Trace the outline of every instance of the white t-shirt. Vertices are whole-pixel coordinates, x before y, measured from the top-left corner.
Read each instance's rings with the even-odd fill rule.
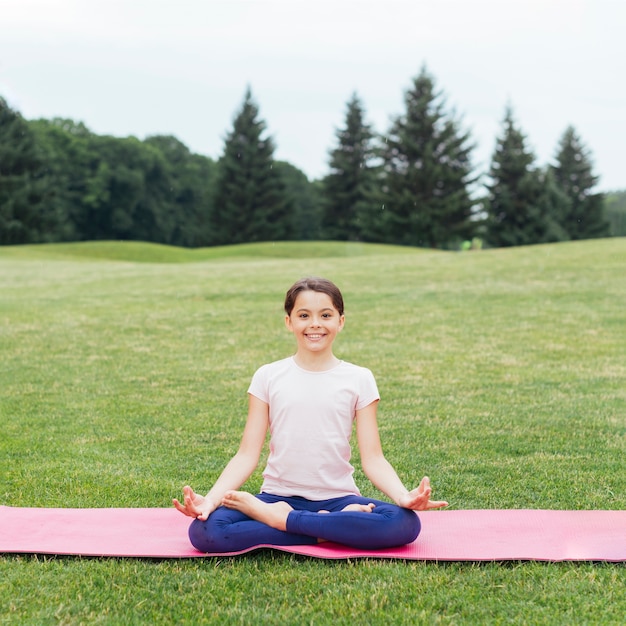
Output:
[[[254,373],[248,392],[269,405],[270,437],[270,451],[267,465],[263,473],[264,481],[261,491],[282,496],[300,496],[310,500],[321,500],[360,493],[353,479],[353,468],[349,461],[351,456],[350,441],[356,411],[364,408],[380,398],[376,383],[370,370],[342,361],[330,370],[315,372],[302,369],[290,357],[263,366]]]

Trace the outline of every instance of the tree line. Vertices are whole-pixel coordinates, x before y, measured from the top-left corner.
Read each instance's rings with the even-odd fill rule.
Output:
[[[336,144],[329,153],[328,175],[313,181],[291,163],[274,160],[275,146],[249,87],[225,140],[222,156],[217,160],[193,153],[175,137],[121,138],[94,134],[82,123],[66,119],[26,120],[0,97],[0,244],[93,240],[142,240],[189,247],[223,245],[259,241],[328,239],[374,242],[453,249],[473,239],[491,246],[509,246],[599,237],[611,234],[603,195],[594,191],[597,181],[589,151],[572,126],[566,128],[557,146],[553,165],[539,166],[525,136],[515,120],[511,105],[507,106],[488,173],[478,173],[471,159],[475,144],[424,67],[404,94],[404,112],[394,117],[386,134],[377,134],[367,121],[365,107],[356,93],[348,100],[343,127],[336,130]]]

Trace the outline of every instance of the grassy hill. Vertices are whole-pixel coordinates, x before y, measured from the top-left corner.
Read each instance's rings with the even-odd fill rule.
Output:
[[[125,241],[95,241],[89,242],[54,244],[44,244],[0,247],[0,257],[27,258],[73,259],[121,261],[152,263],[183,263],[235,258],[313,258],[366,256],[396,254],[419,253],[420,249],[409,249],[405,247],[376,244],[365,244],[357,242],[286,242],[256,243],[193,249],[170,246],[152,243]]]
[[[294,342],[283,326],[282,299],[288,286],[302,275],[317,274],[336,280],[345,294],[347,323],[335,349],[339,357],[372,368],[381,390],[380,428],[387,457],[410,487],[429,474],[437,496],[448,500],[453,508],[626,509],[626,360],[626,280],[626,238],[594,241],[461,253],[344,243],[280,243],[191,250],[129,242],[108,242],[0,248],[0,505],[52,507],[167,506],[185,483],[206,491],[236,449],[245,419],[247,383],[258,365],[291,354]],[[580,563],[447,564],[362,561],[327,563],[265,551],[240,558],[187,562],[4,556],[0,558],[2,623],[399,623],[422,624],[531,623],[621,623],[626,610],[623,565]],[[355,450],[356,479],[364,495],[380,496],[362,475]],[[262,480],[258,470],[245,487],[256,492]]]

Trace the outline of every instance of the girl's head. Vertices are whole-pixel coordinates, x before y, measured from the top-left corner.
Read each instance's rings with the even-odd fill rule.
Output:
[[[300,280],[293,284],[287,292],[284,304],[284,308],[287,315],[290,316],[298,296],[302,291],[313,291],[325,294],[329,296],[335,309],[338,311],[340,316],[344,316],[344,306],[342,294],[338,287],[331,281],[323,278],[315,277],[308,277]]]

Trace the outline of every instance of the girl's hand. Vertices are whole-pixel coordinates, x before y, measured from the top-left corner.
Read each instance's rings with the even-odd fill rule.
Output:
[[[181,504],[177,499],[173,499],[173,504],[176,509],[185,515],[204,521],[206,520],[215,507],[207,498],[195,493],[191,487],[185,486],[183,489],[184,498],[183,499],[184,504]]]
[[[431,491],[430,481],[428,477],[424,477],[420,483],[419,487],[405,494],[399,499],[398,503],[401,507],[413,510],[426,510],[445,507],[448,506],[448,502],[444,501],[430,501]]]

